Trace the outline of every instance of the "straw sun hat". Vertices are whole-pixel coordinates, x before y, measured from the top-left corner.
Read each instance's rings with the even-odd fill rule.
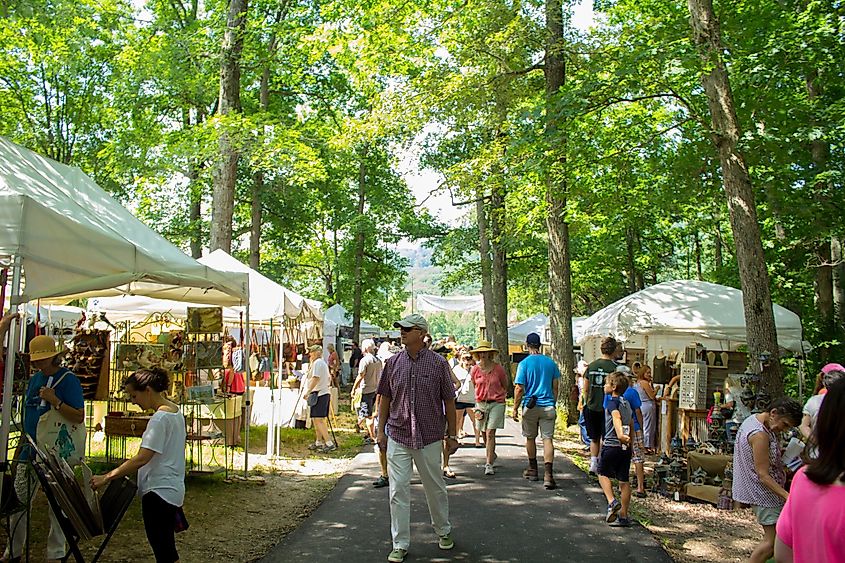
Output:
[[[497,348],[493,348],[492,342],[484,340],[480,340],[478,345],[470,351],[473,354],[488,352],[498,352]]]
[[[29,353],[30,361],[38,361],[55,357],[56,356],[65,352],[64,350],[57,350],[55,340],[47,334],[34,337],[30,342],[29,347]]]

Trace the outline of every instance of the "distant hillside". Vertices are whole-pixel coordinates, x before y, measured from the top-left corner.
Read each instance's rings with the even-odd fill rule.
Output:
[[[412,289],[414,294],[422,293],[440,295],[440,289],[438,283],[443,270],[439,267],[430,265],[425,267],[410,267],[408,271],[409,280],[405,288],[410,292]]]
[[[422,245],[414,244],[416,245],[400,248],[398,251],[401,256],[407,259],[410,263],[411,268],[426,268],[431,266],[431,259],[432,253],[431,249],[420,246]]]

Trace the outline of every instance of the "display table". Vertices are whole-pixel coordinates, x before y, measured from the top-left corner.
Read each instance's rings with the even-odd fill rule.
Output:
[[[272,419],[276,425],[284,427],[293,427],[296,419],[294,414],[298,404],[304,393],[301,388],[289,388],[273,389],[266,387],[255,388],[252,406],[252,411],[250,421],[251,425],[269,425]]]

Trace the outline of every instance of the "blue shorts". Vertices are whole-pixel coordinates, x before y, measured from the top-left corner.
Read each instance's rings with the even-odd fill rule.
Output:
[[[310,408],[310,418],[328,418],[328,413],[331,395],[328,393],[319,396],[316,404]]]

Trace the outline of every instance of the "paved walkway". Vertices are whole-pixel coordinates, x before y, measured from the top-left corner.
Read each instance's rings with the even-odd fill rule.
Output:
[[[670,558],[648,531],[637,524],[628,529],[611,528],[604,521],[605,500],[597,485],[560,454],[556,456],[555,470],[558,489],[546,492],[541,482],[530,482],[522,478],[521,473],[526,464],[524,442],[518,424],[509,419],[497,439],[496,476],[483,476],[484,450],[463,446],[451,460],[451,467],[458,475],[457,479],[447,481],[455,547],[452,551],[439,551],[429,517],[422,487],[418,478],[412,480],[411,544],[406,562],[433,561],[538,562],[544,561],[611,562],[671,562]],[[291,561],[349,563],[369,563],[384,561],[391,549],[388,488],[374,489],[371,484],[379,474],[377,457],[371,450],[358,455],[350,472],[342,477],[334,489],[316,511],[260,561],[265,562]]]

